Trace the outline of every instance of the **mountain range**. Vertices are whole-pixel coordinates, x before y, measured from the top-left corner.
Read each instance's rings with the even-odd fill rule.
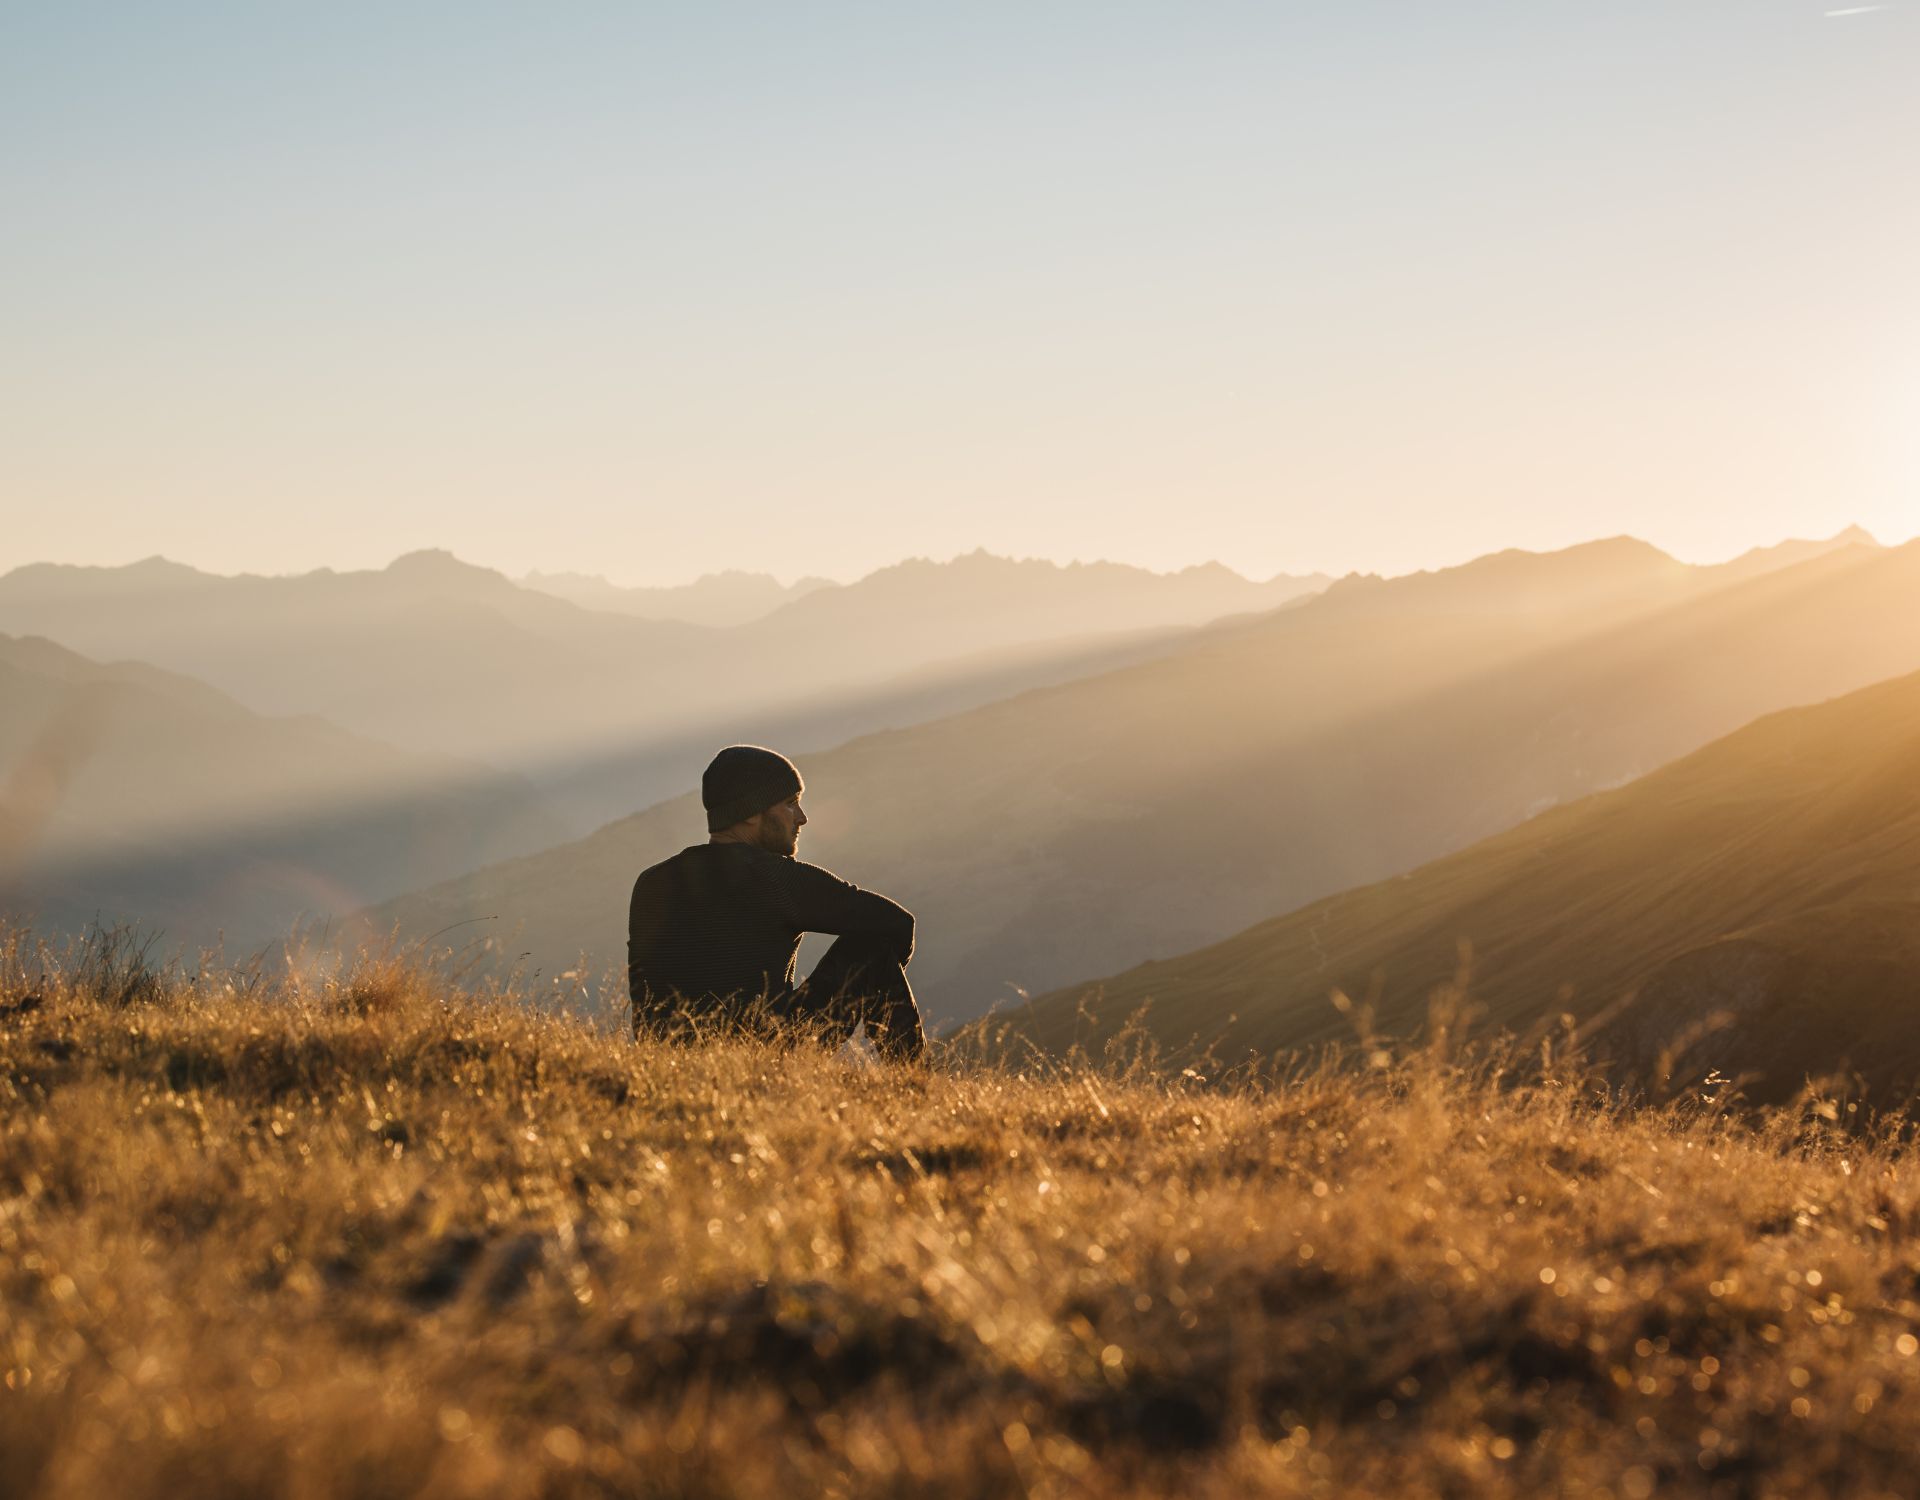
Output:
[[[262,714],[316,713],[345,728],[415,750],[481,761],[531,777],[576,832],[656,799],[683,778],[710,744],[744,737],[812,747],[974,704],[1151,649],[1159,639],[1218,616],[1301,597],[1320,585],[1316,578],[1253,584],[1222,568],[1161,575],[1110,564],[1066,566],[973,554],[949,563],[906,562],[849,585],[818,589],[749,624],[720,628],[585,609],[438,552],[421,552],[379,571],[271,577],[211,575],[157,558],[123,568],[21,567],[0,578],[0,631],[41,635],[98,659],[134,658],[199,678]]]
[[[932,1016],[965,1019],[1016,996],[1220,939],[1267,916],[1418,865],[1561,803],[1638,776],[1766,712],[1920,668],[1920,638],[1905,627],[1920,586],[1920,547],[1887,552],[1849,533],[1705,568],[1681,564],[1646,544],[1620,538],[1552,554],[1504,553],[1436,573],[1344,580],[1304,603],[1206,629],[1141,661],[802,758],[812,819],[802,854],[902,900],[922,917],[915,974]],[[705,835],[696,797],[687,794],[606,826],[587,838],[386,904],[374,918],[413,935],[489,918],[530,968],[616,971],[628,888],[638,870]]]

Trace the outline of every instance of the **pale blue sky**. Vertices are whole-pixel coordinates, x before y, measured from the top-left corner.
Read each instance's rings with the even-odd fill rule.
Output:
[[[157,551],[218,570],[374,565],[429,544],[508,570],[578,567],[641,583],[733,566],[847,577],[904,555],[971,550],[1178,565],[1214,556],[1251,572],[1409,568],[1627,530],[1695,558],[1858,520],[1897,541],[1920,525],[1920,0],[1847,16],[1798,0],[1261,3],[683,4],[0,4],[0,560],[125,561]]]

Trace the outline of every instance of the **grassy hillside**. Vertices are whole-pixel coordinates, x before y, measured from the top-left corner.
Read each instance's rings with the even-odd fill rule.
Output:
[[[17,1497],[800,1495],[1705,1495],[1888,1496],[1907,1493],[1920,1408],[1920,1174],[1910,1152],[1824,1100],[1743,1122],[1699,1099],[1627,1114],[1555,1068],[1520,1088],[1490,1082],[1499,1060],[1424,1056],[1258,1083],[943,1061],[907,1074],[739,1041],[663,1051],[456,990],[389,964],[265,989],[238,975],[159,980],[110,950],[58,968],[12,948],[0,955],[0,1471]]]
[[[1150,1024],[1162,1038],[1208,1037],[1229,1050],[1305,1047],[1352,1030],[1328,999],[1335,988],[1369,1004],[1382,1031],[1405,1034],[1422,1024],[1431,992],[1454,977],[1461,941],[1472,945],[1471,992],[1492,1022],[1522,1030],[1566,1012],[1586,1021],[1609,1016],[1597,1038],[1621,1063],[1647,1074],[1677,1039],[1692,1036],[1667,1063],[1692,1073],[1754,1074],[1756,1092],[1792,1092],[1807,1072],[1854,1067],[1884,1092],[1920,1081],[1920,676],[1908,676],[1817,706],[1775,714],[1635,783],[1554,811],[1410,874],[1319,902],[1207,948],[1102,980],[1089,1028],[1079,984],[1039,1001],[1029,1023],[1054,1048],[1114,1027],[1148,999]],[[1637,988],[1638,1000],[1622,1009],[1614,1003]]]
[[[1439,574],[1341,583],[1314,600],[1231,628],[1216,628],[1154,659],[801,759],[813,818],[802,854],[900,899],[922,918],[915,973],[932,1015],[957,1018],[1112,967],[1188,950],[1328,894],[1402,871],[1511,826],[1540,809],[1637,776],[1764,713],[1919,668],[1920,545],[1889,552],[1851,547],[1733,583],[1627,540],[1544,555],[1506,553]],[[459,922],[491,918],[506,951],[552,975],[588,956],[590,969],[611,971],[621,959],[627,895],[637,871],[705,835],[698,802],[689,794],[568,845],[389,904],[376,919],[420,936]]]
[[[548,845],[562,830],[526,781],[462,761],[402,751],[311,717],[277,718],[255,714],[201,682],[134,663],[99,664],[44,640],[0,638],[0,913],[72,931],[93,921],[139,917],[188,947],[213,942],[222,930],[241,943],[285,935],[297,917],[344,917],[378,897],[473,865]]]

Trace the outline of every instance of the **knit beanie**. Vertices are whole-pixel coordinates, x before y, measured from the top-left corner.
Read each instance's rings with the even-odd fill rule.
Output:
[[[802,792],[804,786],[799,771],[787,758],[770,749],[749,745],[734,745],[721,750],[706,768],[702,780],[702,800],[707,812],[709,832],[720,832]]]

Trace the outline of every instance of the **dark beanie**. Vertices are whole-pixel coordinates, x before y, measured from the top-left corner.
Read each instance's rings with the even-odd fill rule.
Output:
[[[800,772],[787,758],[770,749],[749,745],[734,745],[721,750],[706,768],[702,781],[702,800],[707,812],[709,832],[720,832],[804,791]]]

